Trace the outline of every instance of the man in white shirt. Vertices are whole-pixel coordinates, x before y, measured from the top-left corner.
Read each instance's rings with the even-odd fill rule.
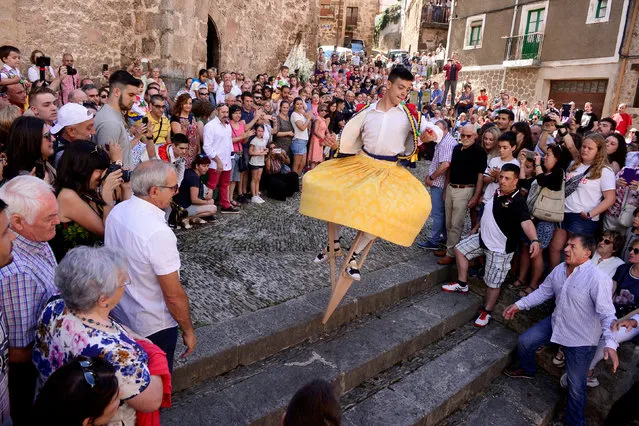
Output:
[[[241,92],[240,88],[233,84],[232,77],[233,76],[229,73],[224,74],[222,83],[218,85],[218,89],[216,95],[216,100],[218,104],[225,102],[226,95],[231,94],[235,97],[240,96],[242,92]]]
[[[231,157],[233,153],[232,130],[229,121],[229,106],[223,105],[218,108],[218,116],[207,123],[204,127],[203,134],[204,138],[203,149],[205,153],[211,160],[209,167],[208,178],[206,185],[213,191],[219,186],[219,198],[220,212],[234,214],[239,213],[239,210],[231,205],[229,195],[230,177],[232,168]]]
[[[187,349],[180,357],[185,358],[192,353],[197,342],[190,315],[188,298],[179,280],[180,260],[176,237],[165,221],[165,212],[178,190],[176,169],[169,163],[159,160],[150,160],[139,164],[131,174],[132,197],[114,207],[107,218],[105,233],[105,245],[116,248],[126,255],[129,268],[130,282],[127,286],[120,302],[112,311],[114,317],[140,335],[149,339],[165,352],[171,371],[178,337],[178,325],[182,332],[182,339]]]

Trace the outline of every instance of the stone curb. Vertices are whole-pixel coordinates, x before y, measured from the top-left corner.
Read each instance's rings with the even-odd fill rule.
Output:
[[[399,309],[368,318],[364,324],[333,340],[329,340],[296,354],[282,362],[274,364],[246,376],[242,381],[222,389],[209,391],[205,385],[190,391],[191,395],[176,402],[173,408],[163,413],[162,423],[166,425],[189,424],[257,424],[274,425],[280,422],[283,411],[295,390],[314,378],[322,378],[333,383],[336,393],[340,395],[394,365],[473,318],[479,305],[479,298],[473,295],[463,296],[437,292],[421,301],[403,306]]]
[[[355,426],[375,424],[394,425],[436,425],[470,399],[492,381],[510,361],[512,350],[516,343],[516,337],[514,333],[496,324],[492,324],[487,328],[481,330],[460,344],[421,367],[400,381],[383,390],[344,413],[343,422],[344,426]]]
[[[360,283],[355,282],[325,327],[320,321],[330,295],[330,288],[319,290],[271,307],[225,321],[195,329],[199,344],[187,361],[176,358],[173,376],[173,391],[177,392],[188,388],[209,378],[222,374],[242,365],[248,365],[275,353],[347,323],[354,319],[377,311],[423,291],[447,279],[451,268],[436,265],[436,259],[426,254],[390,267],[364,274]],[[176,353],[182,353],[184,347],[179,343]]]

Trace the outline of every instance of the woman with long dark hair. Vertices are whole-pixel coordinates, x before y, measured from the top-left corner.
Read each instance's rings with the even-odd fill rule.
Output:
[[[626,142],[624,137],[617,133],[612,133],[606,137],[606,149],[608,162],[616,175],[625,165],[626,160],[627,148]]]
[[[122,170],[119,166],[122,161],[122,150],[118,144],[111,144],[109,154],[95,143],[87,141],[75,141],[67,146],[60,160],[58,171],[57,187],[58,213],[60,222],[56,227],[56,236],[49,242],[58,261],[71,249],[79,245],[92,245],[103,240],[107,218],[116,203],[117,196],[116,192],[122,182]]]
[[[35,117],[23,116],[16,119],[12,124],[6,144],[7,165],[4,169],[4,178],[8,180],[20,174],[32,174],[55,187],[56,180],[56,169],[47,161],[54,153],[53,142],[54,138],[50,131],[50,127],[42,120]]]
[[[31,422],[34,426],[47,424],[54,425],[83,426],[88,424],[96,426],[108,424],[117,411],[120,403],[119,394],[119,386],[114,367],[102,358],[80,356],[57,370],[49,377],[40,391],[33,408],[33,416]]]
[[[170,122],[172,135],[174,133],[181,133],[186,135],[189,140],[189,146],[188,151],[185,157],[186,161],[186,168],[190,167],[192,160],[200,151],[200,139],[198,133],[198,128],[196,120],[191,111],[192,109],[192,100],[189,94],[185,93],[177,97],[174,105]]]
[[[511,131],[515,133],[517,138],[517,147],[514,153],[514,156],[517,157],[522,149],[526,149],[531,151],[535,148],[529,124],[525,122],[515,122],[511,127]]]

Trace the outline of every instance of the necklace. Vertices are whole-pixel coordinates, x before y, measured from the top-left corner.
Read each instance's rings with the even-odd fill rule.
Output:
[[[82,321],[92,325],[101,326],[110,329],[115,329],[115,326],[113,320],[109,318],[110,325],[103,322],[96,321],[93,319],[78,315],[75,311],[71,311],[73,315],[77,317]]]

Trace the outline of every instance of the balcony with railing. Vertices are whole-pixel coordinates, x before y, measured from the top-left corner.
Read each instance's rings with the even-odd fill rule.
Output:
[[[442,2],[438,1],[431,1],[423,6],[421,24],[422,28],[448,28],[450,17],[451,8]]]
[[[511,37],[503,37],[506,39],[505,58],[504,56],[503,66],[509,68],[517,68],[535,66],[539,66],[541,62],[541,57],[544,34],[537,32],[523,35],[519,35]]]

